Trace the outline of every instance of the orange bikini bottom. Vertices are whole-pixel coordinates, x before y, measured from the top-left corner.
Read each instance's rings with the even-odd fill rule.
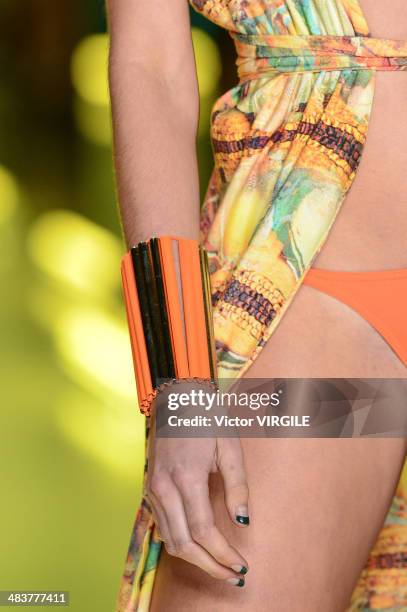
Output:
[[[337,299],[350,307],[357,312],[376,329],[407,367],[407,269],[399,269],[378,271],[356,272],[327,270],[315,268],[310,268],[304,279],[304,283]]]

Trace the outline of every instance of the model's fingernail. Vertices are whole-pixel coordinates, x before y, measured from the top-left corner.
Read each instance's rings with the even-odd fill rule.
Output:
[[[249,525],[249,519],[248,508],[244,506],[238,507],[238,508],[236,512],[236,517],[235,517],[237,522],[244,525]]]
[[[246,566],[240,565],[232,565],[231,568],[237,573],[244,575],[248,572],[248,568]]]
[[[231,578],[227,579],[227,582],[235,586],[242,587],[244,586],[245,582],[243,578]]]

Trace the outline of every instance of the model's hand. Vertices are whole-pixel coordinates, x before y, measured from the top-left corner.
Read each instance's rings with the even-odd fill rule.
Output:
[[[210,473],[219,471],[223,478],[225,494],[225,503],[232,522],[238,527],[245,527],[248,523],[248,492],[240,438],[168,438],[156,437],[153,418],[149,444],[147,494],[161,538],[168,553],[181,558],[199,567],[215,578],[229,581],[232,584],[241,586],[245,583],[239,575],[245,574],[248,568],[247,562],[237,550],[231,546],[216,526],[209,496],[208,478]]]

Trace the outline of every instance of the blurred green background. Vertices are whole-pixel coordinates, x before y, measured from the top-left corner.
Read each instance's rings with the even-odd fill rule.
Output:
[[[0,589],[70,590],[71,609],[77,612],[113,612],[140,492],[144,445],[144,419],[138,414],[132,361],[121,291],[120,260],[123,249],[113,178],[110,121],[107,86],[107,61],[108,41],[103,1],[0,0],[0,112],[1,116],[0,163],[0,241],[1,409],[0,413],[2,502],[0,513],[1,535]],[[213,165],[207,124],[213,100],[234,82],[233,50],[225,33],[191,11],[193,34],[201,96],[201,117],[198,144],[202,197]]]

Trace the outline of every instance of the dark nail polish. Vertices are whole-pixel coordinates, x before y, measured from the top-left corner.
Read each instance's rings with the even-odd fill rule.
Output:
[[[237,573],[244,575],[248,572],[248,568],[246,566],[238,565],[234,564],[236,565],[231,565],[231,569]]]
[[[242,578],[239,579],[235,578],[230,578],[226,580],[228,581],[227,582],[235,586],[242,587],[244,586],[245,582],[246,581]]]
[[[236,515],[236,521],[241,524],[245,525],[249,525],[250,521],[248,516]]]

